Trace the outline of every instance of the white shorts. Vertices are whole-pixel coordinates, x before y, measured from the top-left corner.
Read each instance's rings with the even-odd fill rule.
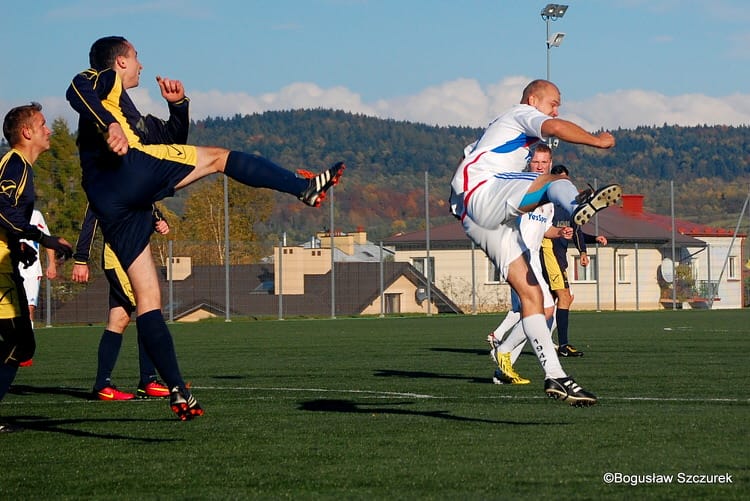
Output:
[[[505,222],[516,218],[522,214],[518,207],[536,177],[536,173],[520,172],[499,173],[488,180],[468,196],[468,200],[464,200],[466,213],[478,225],[488,229],[497,228]]]
[[[37,276],[35,277],[23,277],[23,281],[25,293],[27,298],[28,305],[35,307],[37,306],[39,293],[40,288],[41,276]]]
[[[467,214],[461,222],[466,233],[487,255],[499,272],[503,280],[507,280],[509,264],[519,257],[528,250],[522,240],[517,218],[512,218],[509,222],[494,229],[488,229],[477,224]]]

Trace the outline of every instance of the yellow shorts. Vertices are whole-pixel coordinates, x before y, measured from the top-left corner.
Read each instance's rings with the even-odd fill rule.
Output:
[[[568,289],[569,287],[567,272],[565,269],[561,269],[559,262],[551,246],[548,247],[542,246],[540,253],[541,253],[541,259],[544,276],[552,291]]]

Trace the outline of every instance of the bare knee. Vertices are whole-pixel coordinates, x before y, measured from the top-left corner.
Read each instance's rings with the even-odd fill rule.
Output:
[[[569,309],[573,301],[573,297],[570,292],[570,289],[560,289],[562,290],[555,291],[557,295],[558,303],[558,308]]]
[[[224,172],[227,160],[229,154],[229,150],[217,147],[197,147],[197,162],[196,169],[201,170],[209,171],[209,173]]]
[[[118,333],[122,334],[127,327],[130,321],[130,315],[126,312],[124,308],[119,307],[115,308],[112,308],[109,313],[107,326],[107,330]]]

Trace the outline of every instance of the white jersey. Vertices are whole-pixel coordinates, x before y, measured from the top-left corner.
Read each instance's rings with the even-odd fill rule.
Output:
[[[454,194],[465,195],[470,193],[489,179],[500,173],[519,172],[524,170],[530,157],[530,146],[544,138],[541,129],[543,122],[552,118],[527,104],[518,104],[505,113],[500,115],[491,122],[479,140],[465,150],[465,157],[459,166],[452,180],[451,186]]]
[[[19,264],[19,271],[24,280],[24,286],[29,304],[35,306],[37,302],[39,289],[39,283],[42,277],[41,254],[42,248],[38,242],[29,240],[22,239],[21,242],[35,249],[37,253],[37,260],[30,266],[25,269],[23,264]],[[41,212],[35,209],[32,213],[30,224],[38,228],[46,235],[50,235],[48,228]]]
[[[519,225],[523,242],[530,251],[532,256],[538,256],[545,233],[552,225],[555,212],[554,204],[548,203],[538,207],[532,212],[524,214],[520,217],[520,223]]]
[[[520,226],[521,237],[525,245],[529,250],[529,265],[541,287],[543,295],[543,304],[544,308],[549,308],[554,306],[555,302],[543,274],[543,269],[540,256],[540,251],[545,232],[553,225],[553,221],[555,210],[553,203],[548,203],[538,207],[532,212],[520,216]]]

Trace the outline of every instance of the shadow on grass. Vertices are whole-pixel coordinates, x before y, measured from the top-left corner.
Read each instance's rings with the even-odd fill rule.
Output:
[[[489,348],[483,349],[473,349],[451,348],[447,348],[435,347],[429,349],[430,351],[441,352],[457,353],[462,354],[468,354],[480,356],[488,356]]]
[[[377,414],[405,415],[418,416],[456,421],[481,423],[519,425],[549,425],[558,426],[554,423],[528,422],[501,420],[481,419],[454,415],[445,410],[425,411],[416,411],[394,407],[399,406],[410,405],[410,402],[387,403],[388,407],[382,407],[383,403],[359,403],[348,400],[328,399],[318,399],[304,402],[299,405],[299,410],[318,412],[328,412],[362,414],[372,415]]]
[[[94,400],[95,398],[91,389],[85,390],[78,388],[61,387],[57,386],[53,387],[22,385],[12,385],[8,393],[16,395],[46,394],[51,395],[64,395],[87,400]]]
[[[381,369],[375,371],[374,376],[379,377],[395,377],[417,379],[439,379],[462,380],[474,383],[488,384],[489,378],[482,378],[453,374],[444,374],[421,371],[406,371]]]
[[[477,355],[485,357],[489,357],[489,347],[485,349],[473,349],[451,348],[446,348],[437,347],[428,349],[431,351],[442,352]],[[535,356],[533,353],[526,351],[520,352],[520,356]]]
[[[68,425],[78,425],[86,423],[93,423],[97,424],[106,423],[136,423],[163,422],[163,419],[108,418],[86,419],[54,419],[43,416],[17,416],[13,417],[4,417],[3,421],[27,430],[56,433],[84,438],[92,438],[112,440],[124,440],[145,443],[160,443],[181,441],[181,439],[167,438],[151,438],[137,437],[114,433],[98,433],[64,427]]]

